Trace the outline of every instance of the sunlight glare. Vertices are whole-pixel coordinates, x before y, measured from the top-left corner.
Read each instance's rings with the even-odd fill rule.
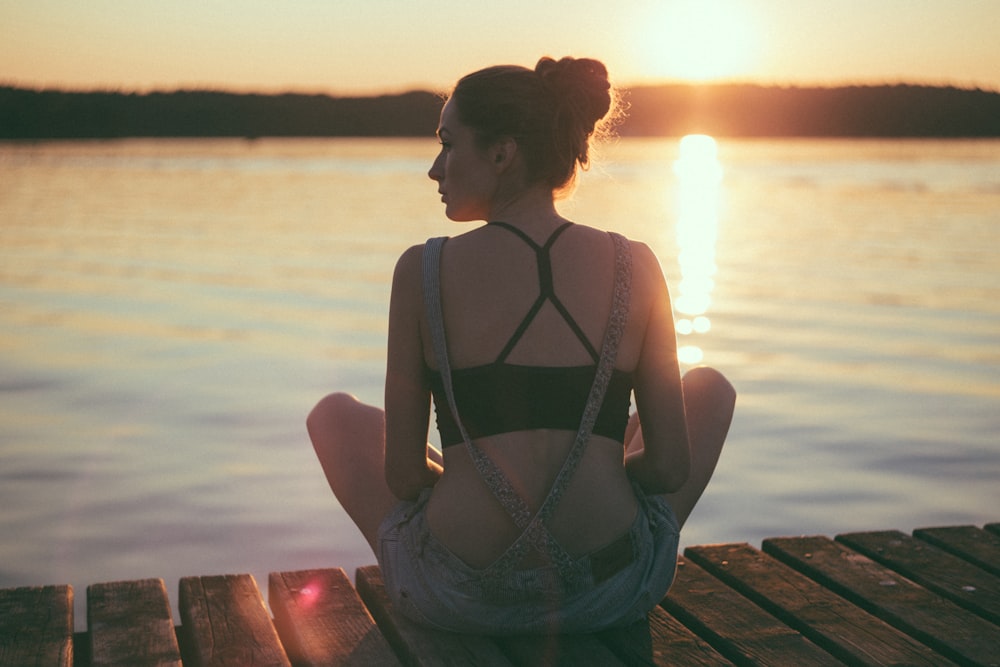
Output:
[[[757,29],[751,16],[741,4],[732,0],[686,0],[682,2],[665,3],[647,12],[645,17],[637,23],[639,31],[637,56],[643,60],[638,64],[650,77],[702,81],[735,77],[749,73],[754,66],[758,49],[756,33]]]
[[[673,309],[682,316],[675,323],[675,330],[680,337],[707,333],[712,327],[707,313],[711,305],[711,295],[715,285],[714,278],[717,268],[715,260],[723,170],[718,158],[718,147],[714,138],[706,135],[687,135],[680,140],[678,157],[673,166],[677,182],[677,222],[678,258],[681,274]],[[699,363],[703,357],[702,349],[695,345],[683,345],[678,351],[679,360],[686,364]]]
[[[694,345],[685,345],[678,348],[678,359],[681,364],[692,365],[700,363],[704,358],[703,350],[699,347]]]

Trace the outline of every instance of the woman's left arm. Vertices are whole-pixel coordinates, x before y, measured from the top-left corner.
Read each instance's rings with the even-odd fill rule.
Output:
[[[420,320],[423,307],[421,283],[422,246],[413,246],[399,258],[394,272],[389,315],[387,364],[385,390],[385,411],[386,429],[385,452],[385,477],[390,490],[400,499],[414,500],[423,489],[436,483],[442,472],[441,466],[428,458],[427,438],[430,408],[430,391],[425,379],[423,349]]]

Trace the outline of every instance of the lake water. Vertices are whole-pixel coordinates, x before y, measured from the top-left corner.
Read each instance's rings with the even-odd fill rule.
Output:
[[[180,576],[251,572],[265,589],[268,571],[370,564],[375,559],[329,491],[305,434],[304,416],[319,397],[336,388],[381,405],[387,303],[392,264],[406,246],[463,229],[447,221],[426,171],[437,148],[433,140],[197,140],[0,144],[0,587],[69,583],[76,589],[78,627],[88,583],[162,576],[173,599]],[[685,362],[711,364],[727,374],[740,393],[737,415],[715,478],[685,530],[681,545],[739,541],[758,545],[764,537],[1000,521],[1000,141],[720,140],[717,152],[682,153],[678,139],[628,139],[607,147],[562,209],[568,217],[645,240],[659,256],[673,291]]]

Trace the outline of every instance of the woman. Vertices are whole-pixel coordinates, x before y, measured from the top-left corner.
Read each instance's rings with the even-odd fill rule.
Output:
[[[613,112],[613,94],[604,65],[591,59],[541,59],[534,70],[512,66],[491,67],[461,78],[442,111],[438,133],[442,147],[430,170],[451,221],[487,222],[452,238],[433,240],[405,251],[395,267],[390,305],[385,412],[341,393],[325,397],[309,415],[308,429],[331,488],[376,552],[392,603],[404,614],[432,627],[478,633],[587,632],[638,621],[664,597],[675,572],[678,532],[710,479],[729,426],[736,393],[713,369],[695,369],[680,378],[669,295],[657,259],[645,245],[562,218],[554,202],[588,163],[589,140]],[[443,446],[443,455],[426,443],[432,399]],[[638,414],[628,417],[633,390]]]

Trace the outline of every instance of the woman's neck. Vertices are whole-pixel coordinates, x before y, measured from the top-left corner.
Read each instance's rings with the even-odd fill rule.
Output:
[[[552,190],[544,187],[537,186],[520,190],[516,195],[505,200],[497,201],[490,211],[489,221],[502,221],[519,228],[533,237],[537,235],[544,237],[555,228],[567,221],[556,211]]]

